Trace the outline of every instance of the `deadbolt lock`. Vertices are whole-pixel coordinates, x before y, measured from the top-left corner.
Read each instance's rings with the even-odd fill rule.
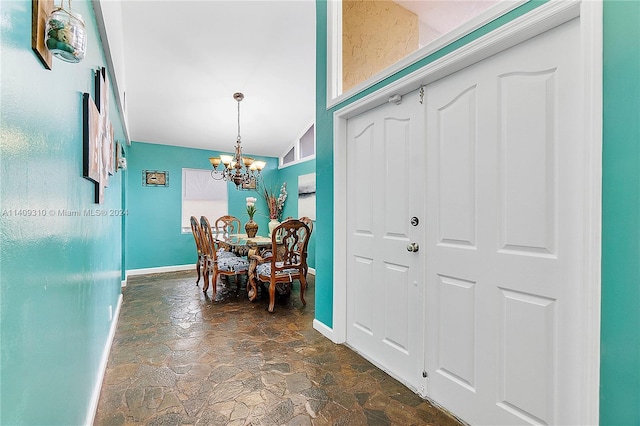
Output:
[[[417,226],[419,223],[419,219],[415,216],[411,218],[410,222],[412,226]]]

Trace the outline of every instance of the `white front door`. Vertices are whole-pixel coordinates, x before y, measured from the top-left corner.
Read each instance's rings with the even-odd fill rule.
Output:
[[[585,162],[581,131],[584,114],[581,100],[580,25],[576,19],[435,82],[426,87],[427,170],[426,313],[426,361],[428,396],[471,424],[580,424],[580,374],[585,355],[579,352],[581,339],[585,339],[581,320],[584,250]]]
[[[424,241],[424,119],[423,108],[416,92],[403,96],[401,104],[387,103],[351,119],[347,122],[347,153],[349,168],[347,176],[347,309],[347,344],[408,386],[417,389],[422,378],[423,358],[423,270],[424,254],[420,251]],[[409,251],[407,247],[414,243],[416,251]]]

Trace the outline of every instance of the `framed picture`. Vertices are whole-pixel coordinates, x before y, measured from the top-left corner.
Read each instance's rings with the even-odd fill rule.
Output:
[[[116,170],[116,162],[115,157],[116,155],[115,150],[114,129],[112,123],[109,123],[109,135],[108,140],[109,148],[108,153],[109,151],[109,156],[107,164],[107,170],[109,175],[114,175]]]
[[[102,149],[101,145],[102,141],[100,130],[100,115],[95,104],[88,93],[83,93],[83,177],[95,182],[100,182],[101,173],[102,153]]]
[[[96,182],[95,185],[95,201],[93,201],[97,204],[101,204],[104,203],[104,199],[105,187],[101,182]]]
[[[143,186],[160,186],[169,187],[169,175],[168,171],[146,170],[142,170],[143,183],[142,181]]]
[[[115,165],[115,171],[116,171],[121,168],[120,164],[121,160],[120,160],[123,156],[121,151],[122,149],[120,142],[116,141],[115,142],[115,162],[114,167]]]
[[[103,67],[95,71],[95,97],[96,105],[100,113],[108,119],[108,80],[106,74],[106,69]]]
[[[256,190],[257,184],[256,180],[255,178],[251,178],[251,179],[249,182],[245,183],[243,181],[242,188],[244,190]]]
[[[102,149],[101,162],[101,181],[104,186],[108,187],[109,179],[109,175],[113,175],[112,170],[114,149],[113,151],[112,126],[110,122],[104,123],[101,128],[102,132],[102,138],[101,145]]]
[[[302,217],[306,216],[313,220],[316,220],[316,175],[314,172],[309,174],[301,175],[298,178],[298,216]]]
[[[122,169],[126,169],[127,167],[126,162],[125,151],[123,146],[121,142],[116,142],[116,166],[117,170]]]
[[[54,5],[54,0],[32,0],[32,49],[45,68],[51,71],[52,67],[52,56],[45,44],[46,32],[46,23],[49,15],[53,9]]]

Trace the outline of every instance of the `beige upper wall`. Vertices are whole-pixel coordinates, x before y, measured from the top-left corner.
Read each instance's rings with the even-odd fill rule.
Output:
[[[418,49],[419,37],[418,15],[389,0],[343,0],[342,44],[343,56],[343,92],[364,81]]]

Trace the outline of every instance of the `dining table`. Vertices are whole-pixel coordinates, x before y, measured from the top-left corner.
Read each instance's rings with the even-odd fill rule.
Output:
[[[247,288],[248,299],[252,302],[256,300],[258,293],[256,275],[255,271],[258,263],[255,256],[264,257],[266,253],[272,251],[272,241],[271,237],[263,236],[248,237],[248,234],[238,234],[214,233],[213,236],[219,246],[240,256],[247,256],[250,262],[248,273]]]

